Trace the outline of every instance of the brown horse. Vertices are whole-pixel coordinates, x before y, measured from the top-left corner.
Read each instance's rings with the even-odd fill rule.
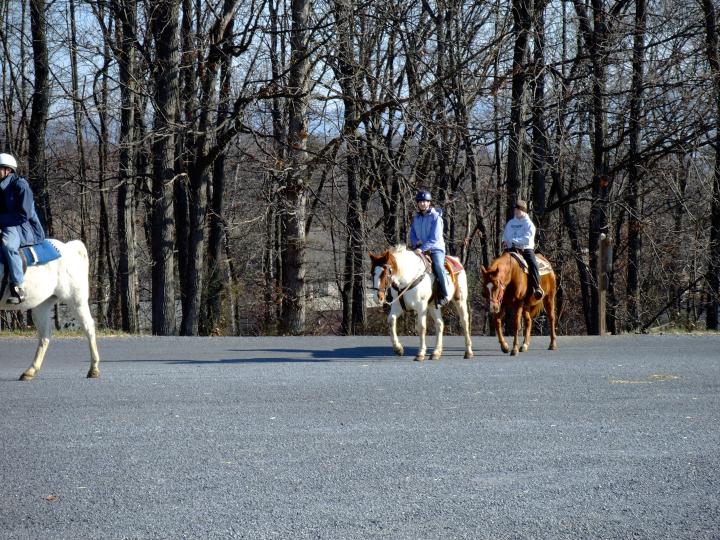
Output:
[[[519,352],[526,352],[529,347],[533,320],[544,307],[547,314],[550,328],[550,350],[556,350],[556,316],[555,311],[556,277],[546,258],[541,255],[536,255],[540,265],[543,261],[550,268],[548,273],[543,272],[540,279],[544,295],[541,300],[535,299],[528,289],[528,276],[514,256],[507,251],[491,263],[489,268],[481,267],[483,279],[483,295],[487,300],[501,349],[506,353],[510,351],[513,356]],[[512,351],[503,337],[502,324],[504,314],[508,311],[513,314],[514,338]],[[524,321],[524,343],[520,349],[518,344],[521,321]]]

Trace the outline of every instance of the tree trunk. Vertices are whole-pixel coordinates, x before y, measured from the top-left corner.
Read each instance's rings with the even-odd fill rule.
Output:
[[[640,309],[640,288],[639,284],[641,244],[641,212],[639,199],[640,177],[640,154],[642,97],[644,80],[643,68],[644,62],[644,46],[646,15],[646,0],[635,0],[636,7],[633,52],[633,72],[631,96],[629,127],[629,170],[627,207],[628,211],[628,254],[626,286],[628,318],[627,330],[636,330],[641,326]]]
[[[139,331],[137,276],[136,259],[135,201],[135,153],[133,149],[135,144],[136,74],[134,35],[136,27],[136,19],[137,7],[136,0],[124,0],[116,12],[120,36],[118,57],[121,103],[121,111],[119,145],[119,182],[117,198],[118,244],[118,289],[121,329],[126,332],[135,333]]]
[[[175,170],[175,125],[179,103],[179,57],[178,48],[179,0],[159,0],[155,5],[155,11],[151,22],[156,45],[155,98],[156,107],[154,123],[153,152],[153,169],[152,256],[153,260],[152,281],[152,332],[156,335],[173,335],[176,331],[174,268],[173,185],[176,179]]]
[[[596,335],[600,332],[599,313],[599,285],[598,263],[600,234],[607,234],[609,197],[611,185],[611,179],[607,171],[607,152],[605,146],[605,140],[607,128],[607,118],[605,108],[606,76],[605,63],[607,59],[606,48],[606,14],[602,0],[592,0],[592,28],[583,2],[574,0],[576,9],[588,52],[592,62],[592,99],[591,110],[593,129],[592,139],[593,171],[591,186],[591,205],[588,234],[589,264],[592,281],[591,292],[590,334]]]
[[[46,169],[45,150],[46,130],[49,105],[49,62],[46,29],[47,25],[45,0],[30,0],[30,13],[33,55],[34,81],[31,115],[28,134],[28,159],[29,181],[35,195],[37,211],[49,236],[54,234]]]
[[[521,142],[523,131],[523,125],[522,121],[526,74],[525,69],[525,59],[527,50],[528,38],[532,20],[529,5],[529,0],[513,0],[512,5],[514,42],[512,69],[512,81],[510,122],[508,129],[507,181],[506,188],[507,199],[506,210],[506,219],[512,217],[512,205],[519,196],[522,184],[521,164],[522,160]]]
[[[538,248],[544,247],[548,218],[546,211],[546,188],[549,153],[549,147],[544,115],[546,114],[545,95],[545,21],[545,8],[547,4],[546,0],[535,0],[534,13],[535,32],[534,37],[533,95],[532,116],[532,192],[533,214],[538,223],[537,234],[537,242]]]
[[[205,313],[201,327],[202,333],[207,334],[219,326],[221,319],[221,304],[222,294],[225,287],[223,278],[221,257],[225,234],[224,206],[226,166],[224,153],[221,153],[215,161],[213,169],[212,184],[211,207],[209,215],[209,229],[207,255],[207,299]],[[224,56],[222,62],[220,82],[221,81],[217,120],[220,124],[228,115],[228,104],[231,97],[231,64],[228,56]]]
[[[712,197],[710,211],[709,260],[707,272],[708,296],[706,307],[706,329],[720,330],[719,312],[720,302],[720,53],[718,49],[717,16],[713,0],[701,0],[703,11],[705,16],[706,44],[707,57],[710,65],[713,82],[715,109],[715,162],[712,189]]]
[[[308,120],[307,116],[310,63],[308,46],[311,0],[291,0],[292,26],[290,36],[291,54],[288,83],[289,100],[288,105],[288,120],[289,168],[285,175],[281,196],[282,273],[281,332],[288,334],[299,334],[304,331],[306,314],[306,245],[305,222],[307,196],[306,191],[306,179],[308,175],[306,154],[308,131]]]
[[[359,167],[359,149],[360,141],[357,133],[358,115],[356,99],[360,92],[358,88],[359,73],[355,56],[353,3],[349,0],[335,0],[336,27],[338,36],[338,66],[336,74],[343,93],[344,116],[343,133],[346,154],[345,158],[348,202],[347,213],[347,252],[345,261],[342,332],[347,335],[362,333],[367,325],[367,317],[365,303],[365,283],[364,274],[365,254],[364,229],[361,198],[362,182]]]

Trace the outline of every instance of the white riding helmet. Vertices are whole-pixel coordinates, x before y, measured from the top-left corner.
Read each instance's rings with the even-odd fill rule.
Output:
[[[4,153],[0,153],[0,167],[7,167],[13,169],[13,171],[17,171],[17,161],[12,155]]]

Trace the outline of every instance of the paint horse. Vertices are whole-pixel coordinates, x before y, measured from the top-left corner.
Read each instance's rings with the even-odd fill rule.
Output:
[[[32,310],[33,320],[38,332],[39,341],[34,360],[29,368],[21,375],[20,380],[32,380],[40,371],[49,342],[52,330],[51,311],[56,302],[64,302],[77,318],[80,325],[88,340],[91,360],[87,378],[99,378],[99,356],[96,343],[95,327],[89,306],[89,262],[86,247],[81,241],[76,240],[65,243],[55,240],[46,240],[43,244],[22,248],[27,268],[25,274],[24,288],[26,293],[26,300],[19,304],[8,304],[10,294],[4,274],[6,269],[4,264],[0,264],[0,278],[2,282],[0,297],[0,310]],[[42,251],[55,252],[48,257],[53,259],[43,263],[43,257],[36,255]]]
[[[481,267],[483,282],[483,295],[487,301],[497,337],[503,352],[515,355],[520,351],[525,353],[529,347],[533,320],[544,308],[547,314],[550,330],[550,350],[557,349],[555,304],[556,300],[556,277],[548,260],[543,255],[537,255],[541,286],[545,294],[541,299],[536,299],[528,286],[527,266],[521,254],[507,251],[492,262],[489,268]],[[511,313],[514,327],[514,338],[511,350],[503,336],[502,329],[503,318],[506,312]],[[520,327],[524,322],[524,341],[521,348],[518,343]]]
[[[434,321],[437,338],[435,347],[430,359],[437,360],[442,356],[444,326],[441,309],[436,307],[434,289],[435,278],[430,267],[422,257],[401,245],[384,251],[378,255],[370,253],[373,289],[377,291],[378,302],[391,305],[388,320],[390,327],[393,351],[400,357],[405,353],[397,335],[397,319],[404,312],[413,310],[416,314],[416,328],[420,341],[420,347],[415,358],[416,361],[426,360],[426,319],[428,311]],[[448,291],[460,317],[465,339],[465,358],[473,358],[473,353],[469,327],[468,289],[466,272],[458,260],[448,256],[446,260],[446,270],[453,283],[448,283]]]

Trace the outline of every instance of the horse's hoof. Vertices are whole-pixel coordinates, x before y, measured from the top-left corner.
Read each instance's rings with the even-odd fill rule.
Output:
[[[557,344],[553,343],[552,342],[548,348],[548,350],[557,350]]]
[[[95,379],[100,377],[100,373],[99,369],[95,368],[91,368],[87,374],[87,378],[91,378]]]
[[[418,353],[414,359],[414,361],[420,362],[426,360],[426,355],[419,355]]]
[[[442,354],[438,352],[433,352],[431,356],[431,360],[438,360],[441,358]]]
[[[403,356],[404,352],[404,350],[401,346],[400,348],[394,348],[393,351],[396,356]]]
[[[509,346],[506,344],[502,344],[501,347],[502,352],[504,353],[508,353],[510,350]]]
[[[518,349],[515,348],[514,347],[510,353],[511,356],[516,356],[518,353]]]
[[[520,348],[520,352],[527,352],[529,347],[528,346],[527,344],[522,344],[524,345]]]
[[[33,379],[35,375],[31,375],[27,373],[24,373],[20,376],[19,381],[29,381]]]
[[[464,355],[464,359],[468,359],[474,357],[474,353],[471,351],[466,351]]]

